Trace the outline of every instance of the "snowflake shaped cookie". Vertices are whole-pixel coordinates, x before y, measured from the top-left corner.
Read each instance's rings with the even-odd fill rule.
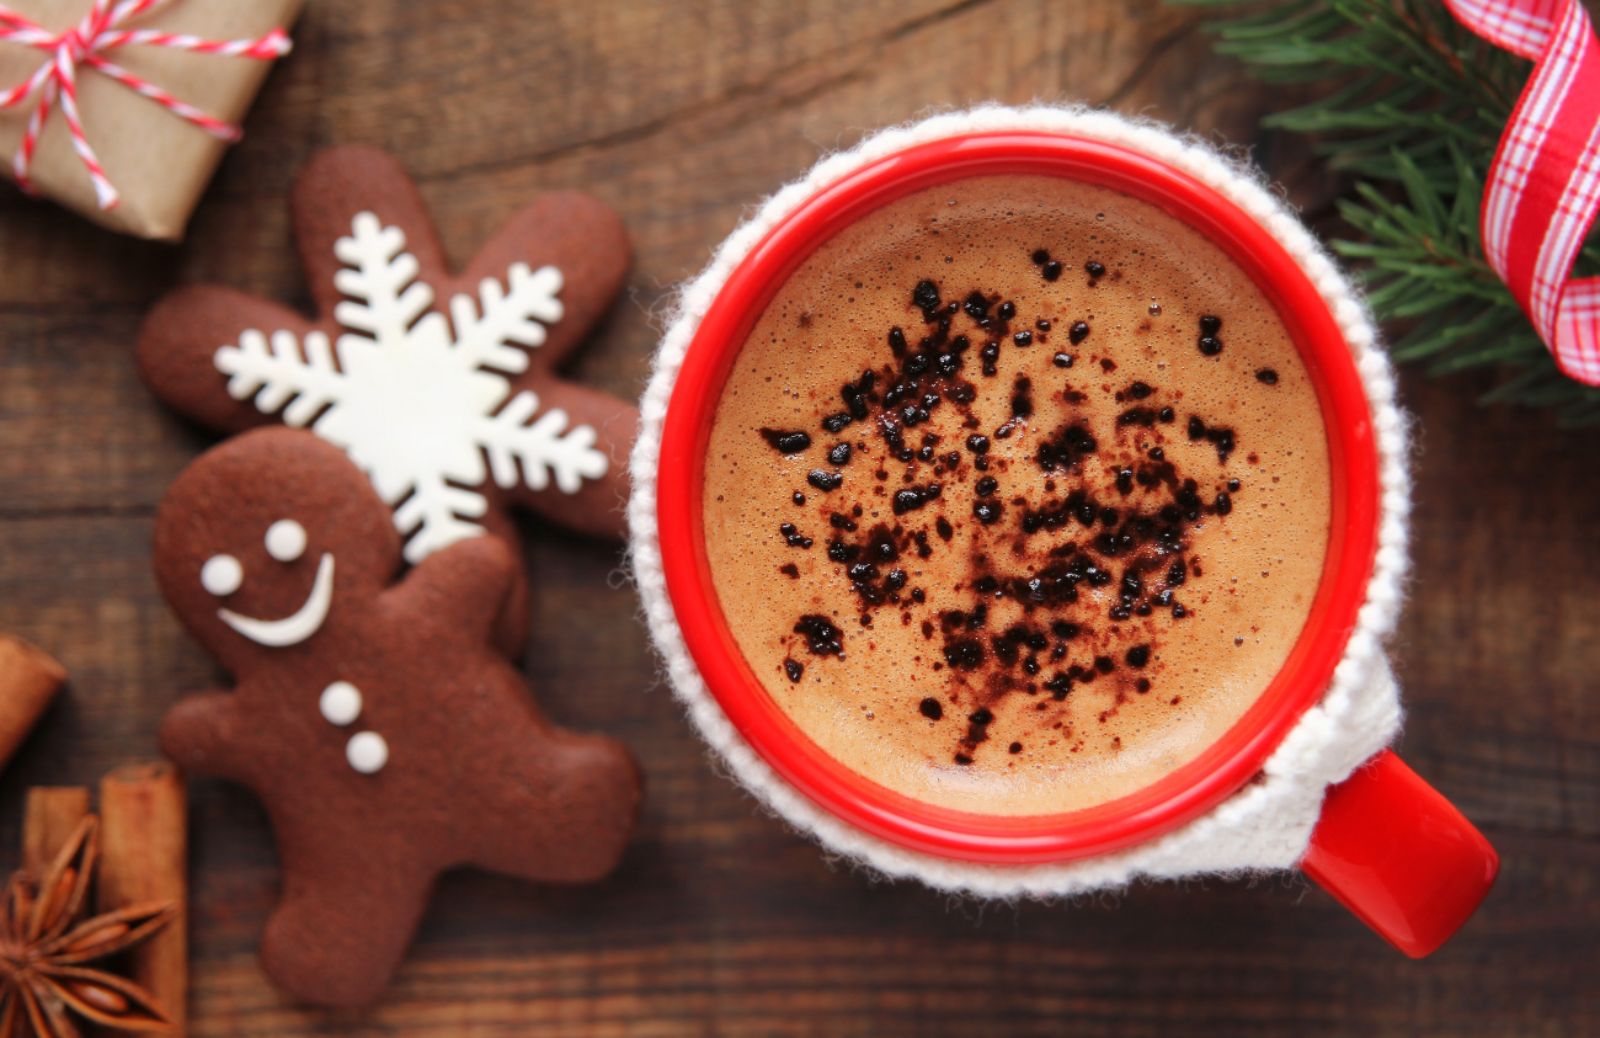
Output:
[[[271,421],[307,428],[344,450],[367,474],[392,511],[410,563],[487,529],[516,544],[504,508],[519,505],[571,528],[620,536],[626,460],[637,420],[630,405],[561,378],[556,369],[605,312],[624,279],[630,251],[619,219],[597,201],[576,193],[546,194],[515,216],[459,276],[452,276],[417,190],[391,157],[367,148],[343,148],[321,153],[300,177],[294,192],[293,218],[302,258],[321,317],[310,322],[295,311],[224,288],[192,285],[166,297],[149,316],[140,340],[140,368],[156,393],[189,417],[230,433]]]
[[[543,490],[552,483],[563,493],[577,493],[585,480],[602,478],[609,467],[592,426],[572,426],[561,409],[540,410],[539,396],[531,388],[512,392],[510,377],[528,369],[529,355],[517,345],[534,349],[545,342],[545,325],[561,320],[561,271],[550,265],[534,271],[520,261],[509,266],[506,288],[492,278],[481,282],[478,302],[463,293],[450,299],[450,316],[428,310],[435,302],[432,287],[418,280],[418,261],[405,248],[405,233],[364,210],[353,217],[349,236],[337,240],[334,253],[344,265],[334,282],[347,299],[335,305],[334,316],[344,330],[334,342],[318,330],[299,340],[292,332],[249,329],[214,354],[217,369],[228,376],[228,393],[293,426],[306,426],[343,449],[370,475],[381,497],[395,509],[396,528],[409,535],[405,554],[412,564],[462,538],[479,534],[487,503],[481,490],[491,472],[498,486]]]

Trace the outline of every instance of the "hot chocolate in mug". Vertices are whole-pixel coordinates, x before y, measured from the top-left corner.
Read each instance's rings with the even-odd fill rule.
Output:
[[[947,114],[875,135],[781,190],[724,243],[705,272],[683,291],[641,408],[642,430],[632,462],[631,553],[652,636],[691,719],[734,776],[774,811],[836,853],[877,871],[980,897],[1063,896],[1150,878],[1298,867],[1395,946],[1414,957],[1432,952],[1472,914],[1499,868],[1494,850],[1463,816],[1387,748],[1400,727],[1399,696],[1382,649],[1399,611],[1409,502],[1405,421],[1395,405],[1393,376],[1363,305],[1306,230],[1248,169],[1153,125],[1071,108],[991,108]],[[729,618],[771,605],[719,595],[707,533],[706,490],[715,416],[752,331],[805,262],[875,212],[953,185],[1039,185],[1036,195],[1061,181],[1116,197],[1206,244],[1246,277],[1294,348],[1296,379],[1326,438],[1326,485],[1314,487],[1328,514],[1325,546],[1297,637],[1285,637],[1269,677],[1214,737],[1100,801],[1044,812],[985,810],[982,797],[933,802],[825,743],[821,727],[775,696],[756,671],[784,673],[797,687],[808,667],[836,667],[873,621],[806,616],[793,629],[799,649],[781,665],[742,649]],[[935,277],[945,244],[928,250],[929,275],[906,294],[926,360],[896,324],[887,342],[919,374],[935,355],[950,368],[944,395],[957,406],[975,405],[955,373],[963,363],[995,376],[1001,350],[1027,350],[1033,376],[1006,382],[1014,417],[992,434],[1024,441],[1055,487],[1096,444],[1081,422],[1055,441],[1027,427],[1038,382],[1111,393],[1122,326],[1089,333],[1092,322],[1017,315],[1015,306],[953,284],[947,304]],[[1148,549],[1163,567],[1146,589],[1125,558],[1118,632],[1161,607],[1149,624],[1179,624],[1201,568],[1166,569],[1183,544],[1180,513],[1218,529],[1254,488],[1226,478],[1210,505],[1159,448],[1118,474],[1124,503],[1135,471],[1174,488],[1173,528]],[[1025,661],[998,634],[988,643],[1017,677],[1002,676],[1006,710],[1056,710],[1064,699],[1148,673],[1146,644],[1065,673],[1068,641],[1056,643],[1064,674],[1047,682],[1048,637],[1077,638],[1077,623],[1012,626]],[[993,525],[1008,506],[988,472],[990,436],[973,433],[964,452],[923,433],[921,457],[976,486],[971,521]],[[924,594],[899,566],[886,578],[852,554],[834,558],[863,604]],[[1097,557],[1062,539],[1073,530],[1071,497],[1059,515],[1068,589],[1110,582],[1116,529]],[[814,437],[840,434],[828,460],[848,464],[851,421],[873,426],[855,394],[881,399],[870,377],[845,393]],[[878,480],[896,457],[915,464],[914,426],[930,419],[914,400],[873,428],[886,442]],[[1166,407],[1129,406],[1114,421],[1119,442],[1165,423],[1182,443],[1182,392]],[[951,649],[949,625],[982,619],[946,611],[945,655],[916,683],[969,680],[974,661]],[[940,486],[907,477],[883,498],[908,523]],[[792,492],[797,517],[838,488],[843,469],[821,467]],[[995,712],[970,705],[954,764],[970,766]],[[1190,415],[1186,438],[1229,462],[1233,432]],[[1197,329],[1199,356],[1215,358],[1232,328],[1206,314]],[[1078,296],[1123,274],[1073,258]],[[813,439],[783,428],[763,430],[771,450],[798,456]],[[1047,283],[1062,277],[1062,263],[1041,246],[1029,257]],[[937,727],[947,701],[928,694],[914,723]],[[1125,523],[1128,511],[1094,505],[1081,525]],[[993,340],[949,345],[958,319]],[[871,521],[859,508],[830,518],[835,533]],[[793,522],[769,534],[809,550],[811,539]],[[898,550],[882,535],[886,560],[918,547],[897,521]],[[1151,366],[1175,379],[1201,362],[1188,358]],[[1141,402],[1158,391],[1141,379],[1116,392]],[[1057,722],[1051,744],[1070,745],[1072,726]],[[1278,388],[1278,371],[1260,368],[1257,381]],[[1161,598],[1147,596],[1162,572],[1169,582]],[[1183,709],[1206,714],[1204,690]],[[1005,738],[982,751],[1004,761]],[[1188,405],[1207,394],[1191,380]],[[795,595],[778,580],[770,597]],[[1028,534],[1050,522],[1041,510]]]

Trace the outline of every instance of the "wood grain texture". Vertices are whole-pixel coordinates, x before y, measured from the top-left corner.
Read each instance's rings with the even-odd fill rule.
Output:
[[[608,731],[635,746],[650,782],[643,828],[620,873],[597,887],[558,892],[470,874],[447,879],[388,1000],[366,1015],[312,1014],[285,1002],[259,975],[252,950],[276,891],[275,857],[262,811],[245,792],[207,781],[192,787],[193,1035],[208,1036],[630,1034],[1553,1035],[1600,1033],[1600,780],[1598,480],[1592,477],[1600,433],[1556,431],[1542,416],[1472,406],[1482,382],[1406,377],[1404,399],[1418,417],[1416,569],[1396,656],[1409,701],[1405,756],[1483,828],[1505,856],[1501,882],[1467,930],[1429,961],[1404,962],[1299,878],[1148,886],[1072,905],[977,906],[835,869],[712,770],[655,672],[615,550],[528,524],[537,627],[527,663],[530,684],[564,723]],[[640,389],[663,300],[756,201],[830,148],[934,106],[1041,98],[1097,102],[1247,146],[1310,215],[1324,214],[1336,184],[1296,141],[1259,133],[1255,118],[1282,101],[1212,55],[1193,12],[1144,0],[854,0],[561,4],[527,0],[318,0],[301,22],[295,55],[274,73],[181,249],[118,238],[3,188],[0,195],[0,625],[59,656],[73,680],[0,780],[0,846],[17,846],[26,786],[89,783],[124,760],[153,755],[156,721],[171,701],[217,677],[160,602],[148,565],[151,513],[165,486],[207,439],[156,407],[134,375],[130,351],[142,312],[167,287],[201,277],[298,304],[306,300],[287,234],[285,194],[295,169],[321,145],[364,141],[393,150],[416,174],[458,264],[534,189],[587,188],[623,212],[639,252],[627,293],[576,368],[581,378],[627,396]]]

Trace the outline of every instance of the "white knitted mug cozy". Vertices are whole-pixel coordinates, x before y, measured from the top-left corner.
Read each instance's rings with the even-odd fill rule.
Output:
[[[891,877],[914,877],[941,890],[988,897],[1061,896],[1123,885],[1140,876],[1159,878],[1291,868],[1306,851],[1326,790],[1392,742],[1402,721],[1398,690],[1383,649],[1397,619],[1405,571],[1409,486],[1405,418],[1396,406],[1394,377],[1368,311],[1332,260],[1256,170],[1155,124],[1079,107],[985,107],[937,116],[874,134],[852,149],[829,156],[769,199],[725,240],[705,270],[679,293],[641,405],[641,430],[631,461],[631,558],[649,629],[673,690],[723,766],[768,808],[848,861]],[[1006,865],[978,864],[912,851],[866,833],[825,810],[780,777],[739,735],[707,688],[686,646],[668,595],[657,531],[657,477],[664,419],[683,359],[706,312],[729,277],[765,234],[818,190],[886,156],[916,145],[968,134],[1006,131],[1059,132],[1132,149],[1188,174],[1255,219],[1301,267],[1339,326],[1365,388],[1376,434],[1381,488],[1378,551],[1356,624],[1322,699],[1306,712],[1269,757],[1259,778],[1195,820],[1120,852],[1059,863]]]

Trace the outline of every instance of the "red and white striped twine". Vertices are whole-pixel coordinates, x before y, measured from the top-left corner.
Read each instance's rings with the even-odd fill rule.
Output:
[[[1456,18],[1481,38],[1537,63],[1499,143],[1485,189],[1479,226],[1489,264],[1507,284],[1564,373],[1585,384],[1600,385],[1600,277],[1570,279],[1574,262],[1600,210],[1600,45],[1581,0],[1444,0]]]
[[[17,43],[46,52],[50,57],[29,78],[0,94],[0,110],[15,107],[37,92],[39,97],[13,161],[14,178],[25,191],[34,191],[29,175],[33,157],[50,114],[58,103],[70,133],[72,145],[90,176],[101,209],[113,209],[121,198],[100,162],[82,124],[77,104],[77,71],[83,65],[108,76],[222,140],[235,141],[242,135],[239,127],[201,111],[107,59],[103,52],[127,45],[146,45],[231,57],[271,60],[288,53],[292,43],[280,28],[255,39],[219,41],[156,30],[127,30],[120,26],[169,0],[94,0],[80,24],[60,33],[51,32],[0,4],[0,41]]]

